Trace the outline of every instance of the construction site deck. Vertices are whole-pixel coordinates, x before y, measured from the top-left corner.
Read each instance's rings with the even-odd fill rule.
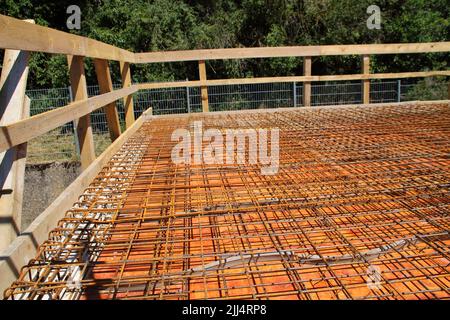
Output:
[[[112,158],[39,247],[36,256],[23,267],[18,278],[4,293],[6,299],[450,299],[449,217],[450,191],[450,103],[412,103],[400,105],[374,105],[295,108],[204,113],[149,117]],[[279,128],[279,168],[275,175],[263,175],[260,164],[174,164],[170,154],[176,143],[171,137],[174,130],[182,128],[192,132],[194,121],[201,121],[204,129],[262,129]]]

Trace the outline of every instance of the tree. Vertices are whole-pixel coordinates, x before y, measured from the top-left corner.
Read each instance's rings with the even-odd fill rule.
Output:
[[[97,39],[135,52],[207,48],[341,44],[446,41],[450,40],[449,6],[446,0],[380,0],[376,3],[381,9],[382,25],[381,30],[369,30],[365,23],[369,16],[366,10],[373,0],[184,0],[84,0],[76,2],[82,8],[82,28],[71,32]],[[301,74],[303,58],[277,58],[271,59],[221,60],[208,62],[209,76],[213,78],[256,76],[278,76]],[[65,10],[74,0],[64,0],[56,2],[32,0],[0,0],[0,13],[19,18],[34,18],[37,24],[49,26],[67,32]],[[372,58],[372,71],[377,72],[416,71],[448,68],[449,54],[444,53],[430,54],[400,55],[378,55]],[[68,86],[67,63],[65,56],[41,54],[33,54],[31,61],[30,88]],[[153,81],[198,79],[198,71],[196,62],[170,63],[133,66],[133,81]],[[359,73],[361,65],[359,55],[314,58],[313,74]],[[86,60],[88,82],[96,83],[92,62]],[[118,63],[112,63],[114,82],[120,81]]]

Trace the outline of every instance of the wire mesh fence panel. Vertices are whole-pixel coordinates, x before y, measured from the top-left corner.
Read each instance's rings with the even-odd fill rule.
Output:
[[[295,91],[294,90],[295,95],[294,102],[295,103],[294,105],[295,107],[304,105],[303,104],[303,87],[302,83],[294,83]]]
[[[303,106],[303,83],[289,82],[277,83],[230,85],[212,86],[208,88],[209,111],[218,111]],[[133,95],[135,116],[137,118],[146,110],[151,107],[154,115],[190,113],[202,112],[202,104],[200,87],[181,87],[177,88],[151,89],[139,91]],[[73,122],[71,122],[29,142],[28,162],[65,161],[78,159],[78,154],[74,136]],[[324,105],[355,104],[362,103],[363,86],[361,81],[312,83],[311,90],[311,105],[316,106]],[[411,95],[412,91],[417,91],[419,80],[415,79],[395,79],[393,80],[372,80],[370,99],[371,103],[419,100],[416,95]],[[51,89],[28,90],[27,94],[31,100],[31,116],[66,105],[71,101],[70,88],[56,88]],[[101,108],[90,114],[97,156],[110,144],[109,131],[104,110]],[[116,103],[121,127],[125,129],[125,117],[123,99],[118,99]],[[88,93],[90,97],[100,94],[99,86],[88,86]],[[114,89],[120,89],[122,84],[113,84]]]
[[[294,100],[298,95],[296,91],[297,89],[295,83],[289,82],[285,83],[275,83],[253,84],[232,85],[214,86],[208,88],[208,96],[210,108],[210,111],[240,110],[247,109],[263,109],[268,108],[291,107],[295,105]]]
[[[200,87],[189,87],[191,88],[186,88],[187,90],[188,111],[189,113],[193,112],[194,113],[199,112],[203,112],[202,111],[201,91]]]
[[[91,113],[91,125],[93,133],[94,139],[94,143],[96,156],[100,155],[110,144],[111,142],[109,135],[109,131],[107,123],[106,115],[103,108],[100,108]],[[88,96],[91,97],[101,94],[98,86],[88,86]],[[123,122],[123,117],[119,114],[123,114],[123,105],[120,98],[116,103],[119,115],[119,121]],[[114,89],[117,89],[117,85],[116,85]]]
[[[407,101],[408,99],[408,92],[414,88],[415,84],[411,84],[412,83],[408,84],[401,84],[400,91],[401,92],[400,97],[401,101]]]
[[[27,96],[31,99],[30,111],[30,115],[33,116],[68,104],[70,101],[70,92],[69,88],[53,88],[49,89],[35,89],[26,91]]]
[[[107,121],[105,112],[103,108],[100,108],[91,113],[91,124],[93,132],[94,139],[95,151],[97,156],[101,154],[111,143]],[[118,99],[115,103],[118,113],[119,120],[122,130],[126,129],[125,128],[125,113],[124,108],[123,99]],[[88,96],[92,97],[100,94],[99,85],[94,85],[92,86],[88,86]],[[113,84],[113,90],[122,89],[122,84]]]
[[[162,89],[154,89],[142,90],[135,95],[135,112],[137,112],[137,116],[150,107],[152,108],[152,112],[156,115],[167,114],[171,114],[188,113],[188,98],[189,96],[186,88],[164,88]]]
[[[29,141],[27,147],[27,163],[42,163],[58,161],[74,161],[79,159],[77,149],[74,133],[73,121],[63,125]],[[68,104],[70,101],[70,93],[69,88],[55,88],[53,89],[43,89],[27,90],[26,94],[31,99],[30,110],[30,115],[32,116],[55,109]]]
[[[401,85],[401,82],[394,80],[396,81],[371,81],[370,92],[370,102],[373,103],[397,102],[400,102],[401,98],[400,97],[401,91],[399,85]]]
[[[107,124],[106,115],[103,108],[101,108],[91,113],[91,123],[93,130],[94,134],[100,134],[109,133]],[[124,121],[124,108],[123,101],[124,100],[120,99],[115,102],[118,112],[120,122],[123,127]],[[88,97],[92,97],[100,94],[99,87],[97,86],[88,86]],[[114,90],[122,88],[120,84],[114,84],[113,86]]]
[[[311,86],[311,105],[315,106],[324,105],[352,104],[362,103],[362,84],[359,80],[359,82],[337,83],[313,83]]]

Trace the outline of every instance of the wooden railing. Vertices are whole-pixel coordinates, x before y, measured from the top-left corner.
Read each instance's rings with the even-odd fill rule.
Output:
[[[0,48],[6,49],[4,54],[13,58],[4,60],[0,96],[0,159],[2,163],[1,174],[3,182],[14,180],[17,186],[23,184],[23,175],[17,174],[11,179],[12,172],[17,159],[24,159],[23,148],[26,142],[68,122],[75,121],[80,150],[81,164],[85,174],[78,180],[77,193],[81,189],[126,138],[142,122],[135,119],[132,94],[142,89],[178,87],[201,87],[202,111],[209,112],[208,91],[209,86],[255,83],[288,82],[304,82],[303,106],[311,106],[311,81],[330,81],[359,80],[363,81],[363,104],[369,103],[370,89],[370,79],[408,78],[413,77],[450,76],[450,70],[374,74],[370,72],[370,55],[387,54],[445,52],[450,51],[450,42],[389,44],[341,45],[222,49],[138,53],[134,53],[94,40],[44,27],[2,15],[0,15]],[[41,52],[67,55],[71,85],[73,92],[73,102],[65,106],[30,117],[26,116],[27,99],[24,92],[28,70],[27,65],[29,52]],[[272,58],[275,57],[304,57],[304,73],[298,76],[207,80],[205,60],[261,58]],[[178,61],[199,61],[199,80],[194,81],[131,84],[130,64],[175,62]],[[363,60],[361,74],[339,75],[312,75],[312,56],[337,56],[339,55],[360,55]],[[9,234],[0,239],[0,250],[8,245],[13,238],[21,234],[17,212],[7,209],[22,198],[20,188],[12,187],[6,193],[4,183],[0,203],[3,220],[0,226],[0,234]],[[111,139],[116,142],[96,160],[90,117],[91,112],[104,107]],[[67,199],[59,198],[45,213],[47,218],[45,225],[34,226],[33,236],[35,241],[45,239],[43,235],[61,212],[71,206],[74,195],[65,194]],[[84,58],[93,58],[101,95],[88,98],[84,66]],[[117,90],[113,90],[108,61],[119,61],[123,87]],[[122,134],[115,102],[124,98],[126,131]],[[14,248],[24,250],[28,240],[22,240],[20,246],[16,244]],[[8,116],[12,114],[22,115],[21,118]],[[5,228],[6,222],[12,222]],[[11,151],[15,156],[11,157]]]

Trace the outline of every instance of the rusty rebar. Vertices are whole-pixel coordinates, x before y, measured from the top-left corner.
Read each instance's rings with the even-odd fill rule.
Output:
[[[23,267],[19,277],[4,294],[8,299],[257,299],[280,298],[315,299],[407,299],[450,298],[449,217],[450,193],[450,104],[398,106],[319,108],[220,114],[195,114],[155,118],[147,121],[111,160],[41,246],[36,257]],[[262,176],[260,164],[195,164],[175,165],[171,159],[171,151],[176,142],[171,140],[172,131],[179,128],[192,129],[192,122],[202,120],[204,128],[280,128],[280,163],[278,175]],[[372,286],[370,270],[376,270],[376,286]]]

